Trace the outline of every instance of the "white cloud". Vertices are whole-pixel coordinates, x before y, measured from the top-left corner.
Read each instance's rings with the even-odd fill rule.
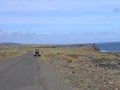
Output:
[[[118,6],[120,6],[120,1],[118,0],[103,0],[99,1],[93,0],[56,0],[9,0],[2,0],[4,1],[0,1],[0,16],[1,14],[0,20],[0,24],[39,24],[43,23],[46,24],[53,23],[64,24],[68,23],[75,24],[100,24],[113,23],[119,21],[120,21],[120,17],[115,15],[113,15],[109,12],[113,10],[112,8]],[[63,16],[58,15],[58,16],[53,14],[57,13],[53,11],[62,11],[59,13]],[[65,11],[71,12],[71,16],[67,15],[66,15]],[[41,17],[42,12],[48,12],[44,14]],[[89,16],[90,13],[89,12],[93,12],[92,16]],[[80,15],[85,15],[88,13],[88,16],[82,16]],[[53,15],[49,16],[52,12]],[[79,11],[79,15],[77,17],[77,15]],[[109,15],[108,18],[107,17],[106,19],[107,15]],[[96,14],[99,13],[100,13],[100,15]],[[46,17],[43,16],[46,14]],[[76,11],[77,13],[73,12]],[[19,15],[20,14],[22,15]],[[47,15],[48,14],[48,17]],[[65,15],[67,16],[64,16]]]
[[[114,31],[119,30],[120,16],[120,15],[112,13],[113,10],[120,7],[120,0],[71,0],[1,0],[0,3],[0,26],[4,25],[8,26],[8,28],[4,26],[3,26],[3,30],[6,30],[6,28],[12,30],[12,29],[16,30],[20,28],[21,29],[25,32],[24,30],[27,29],[24,26],[19,26],[20,24],[24,25],[40,25],[44,24],[43,28],[40,26],[35,29],[38,30],[45,30],[47,31],[44,33],[48,33],[50,29],[51,30],[64,30],[63,32],[67,32],[65,30],[80,30],[83,32],[82,30],[85,30],[91,33],[86,33],[90,37],[84,37],[83,34],[75,34],[71,37],[70,38],[71,34],[67,35],[58,34],[55,36],[56,34],[50,34],[46,37],[45,35],[39,35],[41,36],[36,42],[42,41],[40,40],[44,39],[46,43],[47,42],[52,42],[52,38],[54,39],[53,42],[61,41],[62,42],[70,42],[71,40],[77,42],[82,42],[87,41],[85,42],[94,41],[98,41],[103,40],[103,42],[105,37],[108,41],[117,39],[119,35],[116,35],[116,37],[114,33],[112,37],[109,33],[101,33],[105,30],[110,32],[111,29],[113,33]],[[34,35],[33,33],[26,34],[29,32],[25,33],[12,33],[13,34],[5,33],[0,36],[0,38],[1,38],[6,41],[11,41],[9,40],[24,42],[26,41],[31,42],[30,40],[34,41],[37,36],[38,39],[38,35]],[[100,30],[102,31],[99,33],[94,33],[94,34],[90,31],[94,31],[98,32]],[[28,29],[30,29],[35,31],[32,26],[30,26]],[[17,39],[12,37],[16,35]],[[94,39],[93,35],[97,35]],[[14,25],[19,25],[17,29],[17,26]],[[11,26],[9,25],[13,25],[13,27]],[[49,25],[53,24],[52,25],[52,26]],[[57,25],[59,26],[54,26]]]
[[[0,11],[20,11],[27,10],[25,11],[29,10],[27,11],[34,10],[39,10],[37,11],[42,10],[77,10],[75,9],[79,10],[83,10],[81,9],[88,10],[94,10],[104,8],[103,11],[106,7],[115,6],[120,6],[120,1],[118,0],[102,0],[98,1],[94,0],[83,0],[85,1],[81,0],[2,0],[4,1],[0,1]]]
[[[4,16],[0,18],[0,24],[115,24],[113,23],[118,22],[120,21],[120,17],[118,16],[114,17],[116,16],[112,16],[108,18],[104,16],[97,16],[95,17],[87,16],[73,17],[75,16],[71,17],[38,17],[40,16],[36,17],[32,16],[28,17],[30,16],[18,17],[12,16],[8,17]]]
[[[72,33],[62,34],[58,33],[44,34],[36,34],[31,32],[31,33],[26,32],[22,33],[24,32],[20,32],[6,33],[0,34],[0,38],[2,38],[0,42],[11,42],[26,43],[38,43],[47,44],[45,43],[49,44],[52,43],[50,44],[66,43],[86,43],[101,42],[106,42],[119,41],[120,36],[119,35],[118,33],[120,32],[109,33],[111,32],[102,32],[98,31],[100,32],[93,32],[87,33],[89,32],[79,33]]]

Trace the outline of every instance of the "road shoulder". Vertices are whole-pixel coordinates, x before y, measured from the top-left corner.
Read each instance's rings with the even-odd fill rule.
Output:
[[[40,83],[44,88],[46,90],[72,90],[72,86],[64,83],[64,81],[58,76],[60,76],[59,73],[58,73],[48,64],[43,60],[42,59],[38,59],[39,65],[39,71],[40,75],[39,73],[40,77],[39,79],[42,80],[40,82],[42,83]]]

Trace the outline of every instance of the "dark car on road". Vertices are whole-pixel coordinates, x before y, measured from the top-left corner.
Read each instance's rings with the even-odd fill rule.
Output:
[[[34,57],[40,57],[41,55],[41,51],[40,53],[39,49],[35,49],[34,53],[33,54]]]

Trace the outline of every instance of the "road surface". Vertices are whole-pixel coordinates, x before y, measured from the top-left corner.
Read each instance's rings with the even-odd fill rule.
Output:
[[[71,85],[65,84],[64,84],[63,80],[59,78],[59,74],[51,67],[44,61],[39,58],[34,58],[31,52],[28,52],[27,54],[20,56],[10,60],[1,60],[0,63],[0,90],[72,90],[72,89]]]

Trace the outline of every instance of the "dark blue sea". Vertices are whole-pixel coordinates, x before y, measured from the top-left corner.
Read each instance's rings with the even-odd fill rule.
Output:
[[[120,52],[120,42],[113,42],[111,43],[97,43],[96,45],[101,51],[112,52]]]
[[[120,52],[120,42],[111,42],[109,43],[95,43],[97,47],[102,51],[100,52]],[[54,48],[67,48],[80,47],[82,44],[78,44],[79,45],[69,45],[63,46],[65,45],[61,46],[62,45],[58,46],[54,46]],[[84,45],[90,46],[91,48],[92,44],[83,44]]]

